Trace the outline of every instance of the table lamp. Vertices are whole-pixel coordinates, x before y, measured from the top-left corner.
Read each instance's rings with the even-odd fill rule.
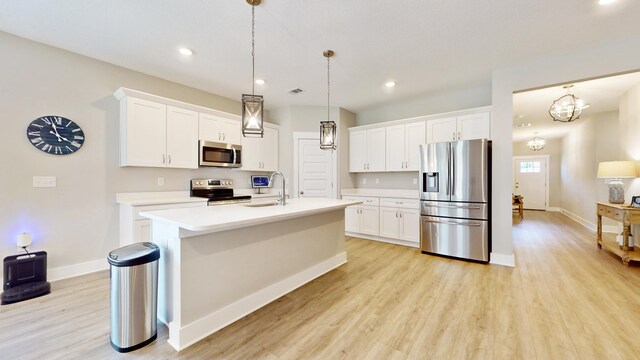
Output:
[[[599,178],[610,178],[609,187],[609,202],[615,204],[624,204],[624,192],[622,180],[624,178],[632,178],[636,177],[636,169],[634,161],[608,161],[606,162],[600,162],[598,167],[597,176]]]

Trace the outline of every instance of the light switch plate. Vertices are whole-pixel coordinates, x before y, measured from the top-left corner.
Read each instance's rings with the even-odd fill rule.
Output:
[[[379,184],[379,178],[376,178],[375,181],[376,184]]]
[[[362,184],[365,185],[366,185],[367,181],[366,178],[363,178],[362,180]]]
[[[162,186],[163,186],[165,181],[164,177],[158,177],[157,180],[157,185]]]
[[[417,178],[413,178],[413,183],[414,185],[417,184],[417,180],[419,180]]]
[[[54,176],[33,176],[33,187],[36,188],[55,188],[56,186],[56,177]]]

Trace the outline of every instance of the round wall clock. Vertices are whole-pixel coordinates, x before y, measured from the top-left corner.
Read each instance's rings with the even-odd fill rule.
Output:
[[[70,154],[80,149],[84,142],[85,137],[83,131],[76,123],[69,119],[58,116],[51,115],[40,117],[32,121],[27,129],[27,136],[32,145],[44,152],[54,155],[65,155]]]

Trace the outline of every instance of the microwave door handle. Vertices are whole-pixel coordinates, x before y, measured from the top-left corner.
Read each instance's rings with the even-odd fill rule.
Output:
[[[235,164],[236,164],[236,150],[235,148],[231,149],[233,150],[233,159],[232,163]]]

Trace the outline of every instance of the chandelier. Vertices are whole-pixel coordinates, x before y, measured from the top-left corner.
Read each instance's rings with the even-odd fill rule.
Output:
[[[330,58],[334,56],[335,52],[331,50],[327,50],[323,52],[323,56],[327,58],[327,121],[320,121],[320,148],[327,150],[336,150],[336,123],[330,120]]]
[[[566,89],[566,94],[553,102],[549,110],[550,115],[554,121],[566,122],[570,122],[578,119],[582,111],[590,106],[582,100],[570,92],[573,85],[567,85],[562,88]]]
[[[264,132],[263,121],[263,96],[259,95],[255,95],[255,6],[261,5],[261,0],[246,0],[249,5],[251,5],[252,13],[252,39],[251,43],[252,49],[252,94],[242,94],[242,134],[246,137],[263,137]]]
[[[542,150],[545,146],[546,145],[546,141],[542,138],[538,136],[537,137],[537,132],[536,132],[531,140],[528,141],[527,146],[533,151],[538,151]]]

